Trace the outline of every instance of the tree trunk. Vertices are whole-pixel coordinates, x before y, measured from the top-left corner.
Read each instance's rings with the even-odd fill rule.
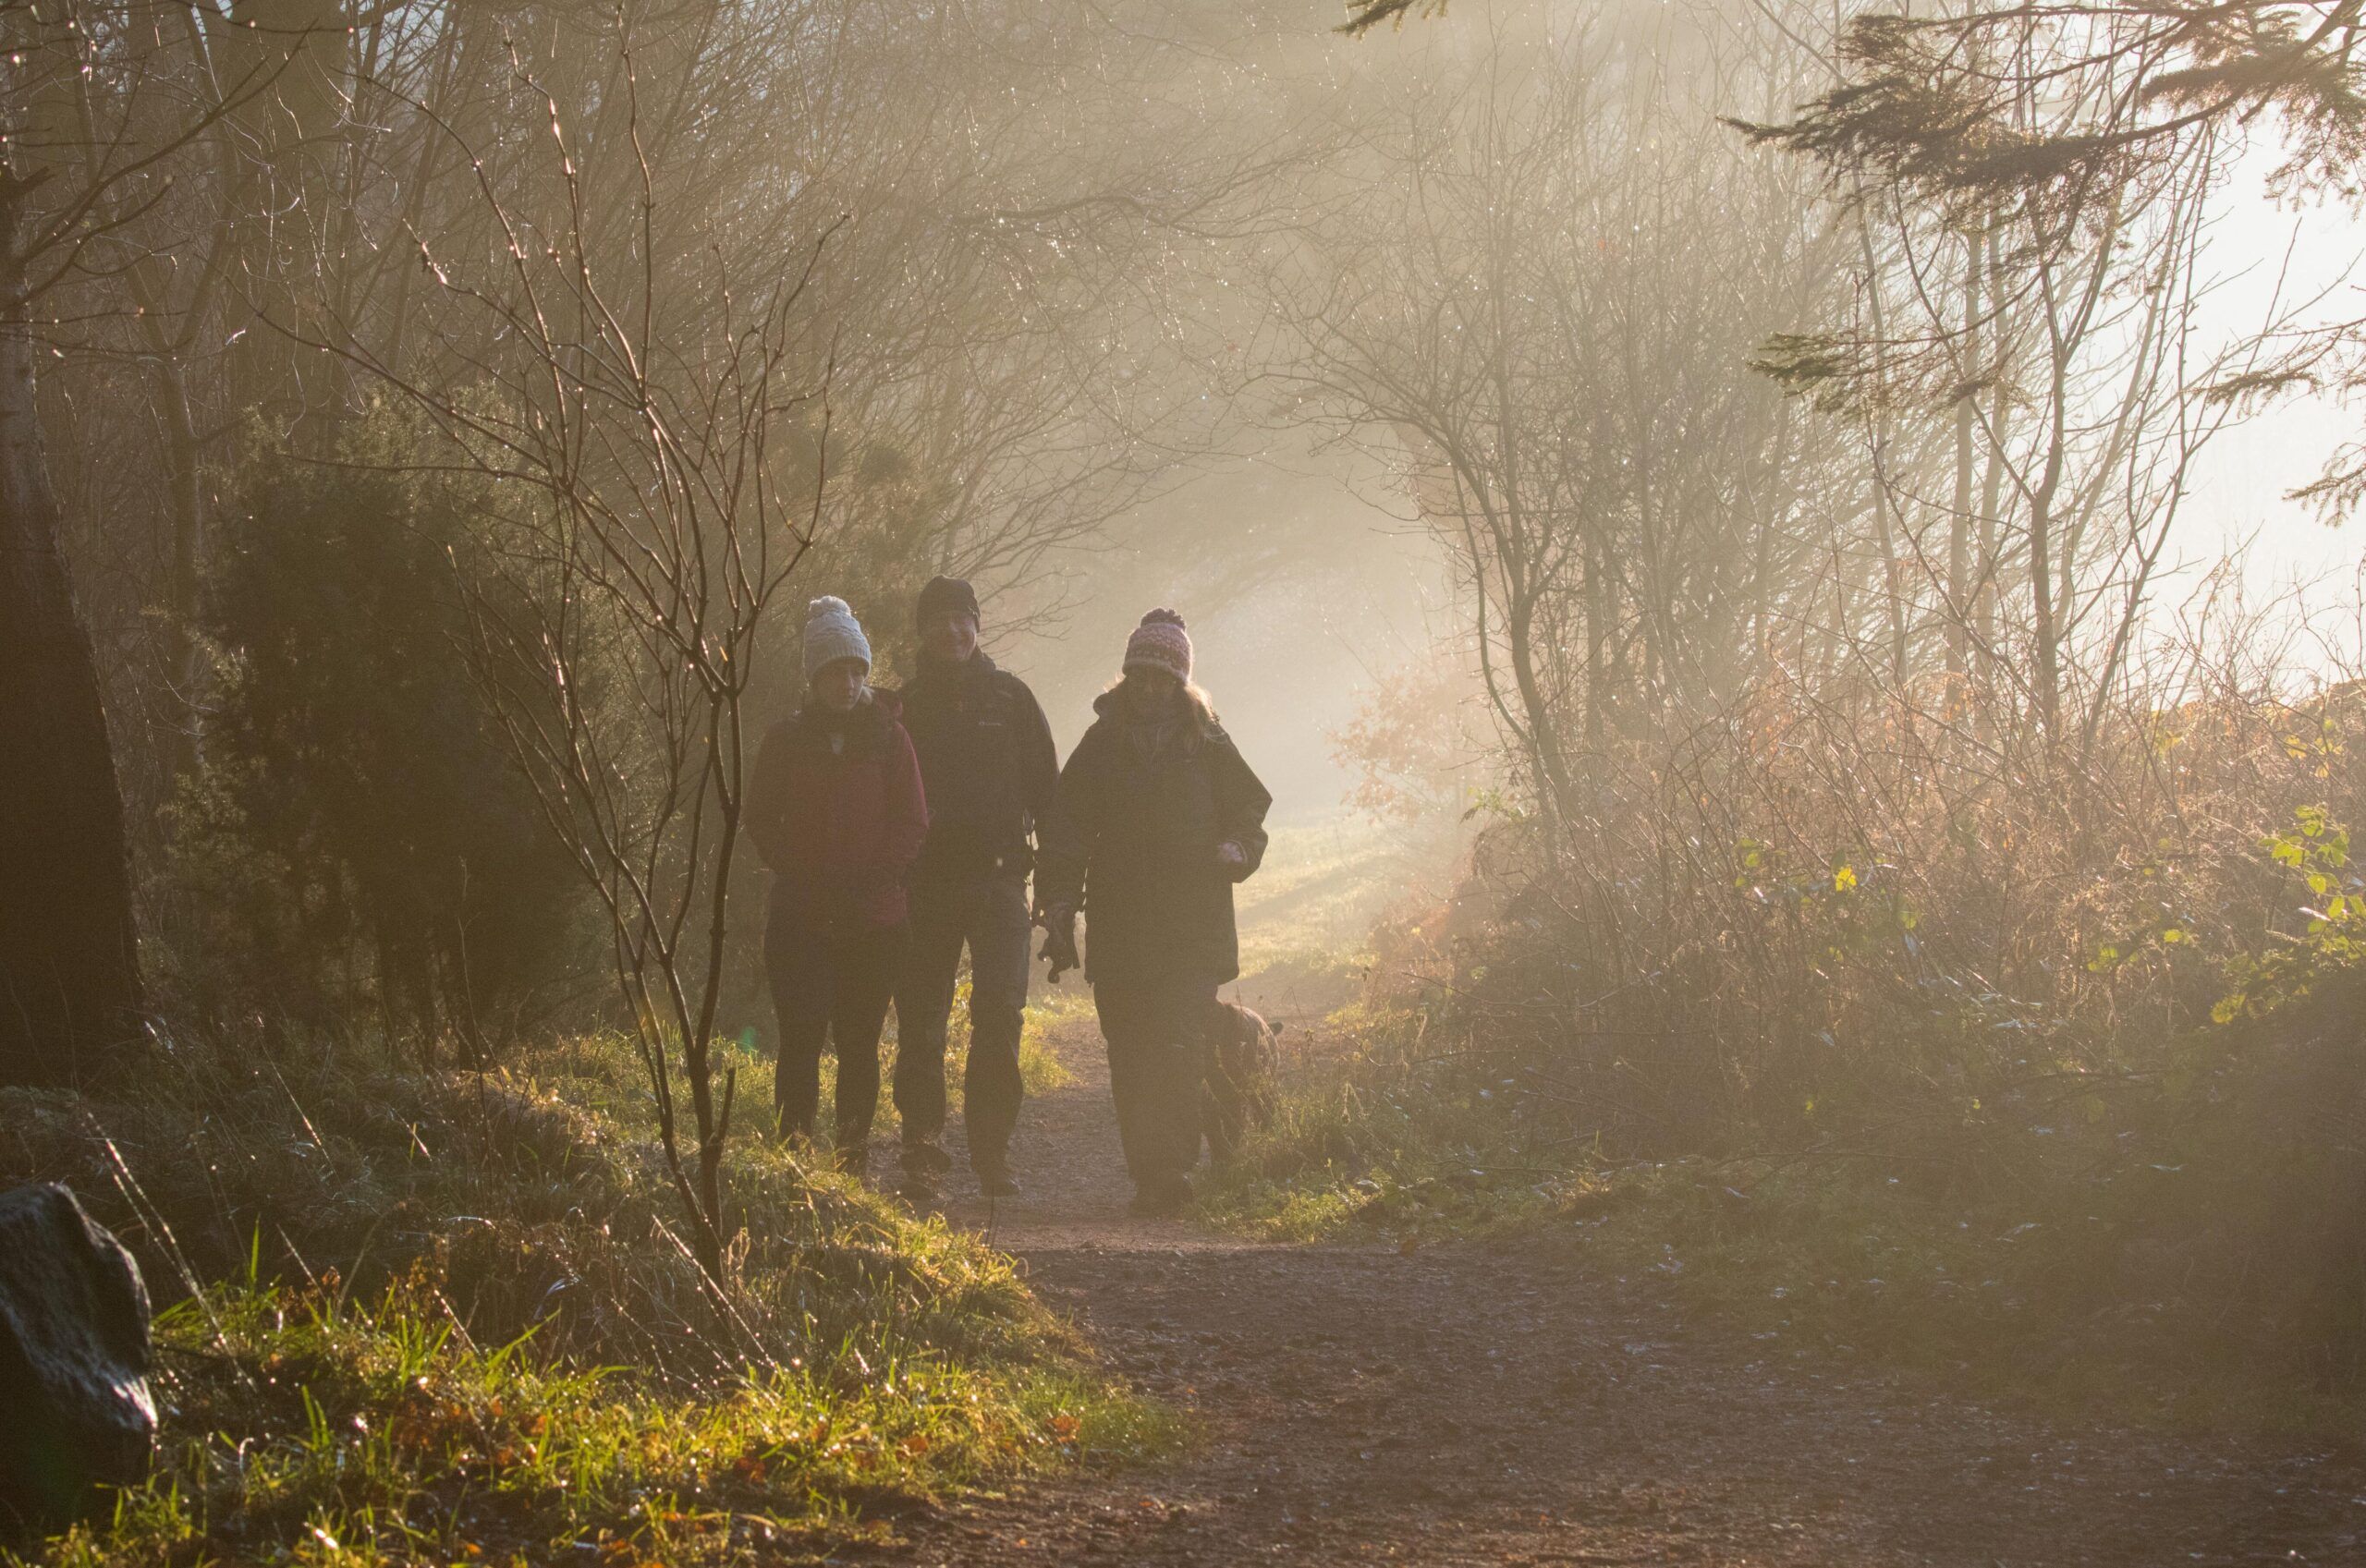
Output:
[[[35,398],[35,345],[30,322],[22,230],[33,183],[0,170],[0,1083],[75,1081],[99,1069],[113,1051],[131,1038],[142,1007],[123,810],[91,643],[75,610],[60,541],[60,517],[45,468]]]
[[[1968,233],[1963,306],[1962,350],[1955,419],[1954,488],[1948,541],[1946,600],[1948,619],[1946,645],[1949,713],[1959,708],[1970,666],[1973,482],[1977,389],[1981,369],[1981,303],[1982,249],[1979,238]]]
[[[239,98],[228,117],[242,146],[230,166],[235,182],[224,195],[235,213],[271,214],[271,220],[237,225],[224,265],[256,319],[233,338],[225,359],[232,407],[260,415],[276,436],[290,437],[333,403],[343,368],[297,345],[287,328],[314,331],[325,298],[326,239],[336,202],[326,167],[344,103],[338,80],[347,49],[347,18],[340,0],[236,0],[213,32],[215,58],[226,81],[268,84]]]
[[[1583,733],[1590,756],[1589,771],[1607,748],[1607,705],[1609,698],[1605,651],[1613,613],[1607,577],[1606,552],[1596,530],[1588,529],[1584,552],[1584,595],[1586,627],[1586,704]]]
[[[2003,489],[2009,460],[2013,399],[2006,394],[2009,380],[2007,356],[2011,346],[2002,308],[2006,298],[1998,227],[1992,220],[1982,241],[1988,284],[1987,294],[1995,320],[1989,350],[1994,361],[1987,455],[1978,517],[1971,606],[1976,667],[1970,688],[1985,708],[1998,688],[1999,672],[1994,667],[1997,633]]]
[[[173,616],[172,656],[180,724],[171,740],[171,766],[176,779],[193,777],[202,758],[207,665],[196,629],[206,546],[201,443],[189,398],[185,372],[178,358],[161,353],[154,364],[155,399],[165,430],[172,549],[169,606]]]
[[[1545,698],[1537,672],[1533,597],[1523,596],[1507,602],[1505,613],[1506,648],[1526,721],[1542,807],[1556,845],[1575,800],[1565,769],[1557,722]]]
[[[1891,524],[1887,461],[1889,434],[1886,412],[1888,390],[1885,362],[1888,336],[1881,290],[1881,269],[1872,243],[1870,218],[1860,219],[1860,248],[1868,283],[1867,297],[1876,346],[1875,382],[1878,395],[1866,427],[1871,460],[1869,478],[1871,507],[1883,565],[1883,590],[1889,637],[1890,678],[1894,689],[1902,695],[1907,689],[1910,670],[1910,650],[1902,557]]]

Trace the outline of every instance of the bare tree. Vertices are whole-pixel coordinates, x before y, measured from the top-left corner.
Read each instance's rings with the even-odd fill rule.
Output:
[[[2049,755],[2090,745],[2140,626],[2195,461],[2226,420],[2226,402],[2205,395],[2219,381],[2256,361],[2259,330],[2205,342],[2198,322],[2212,200],[2226,179],[2226,146],[2207,122],[2129,143],[2145,151],[2015,187],[1886,182],[1853,162],[1836,164],[1834,191],[1865,235],[1853,313],[1818,332],[1777,337],[1759,363],[1795,390],[1816,392],[1821,403],[1953,448],[1945,495],[1908,469],[1882,468],[1886,507],[1897,519],[1907,573],[1893,589],[1917,647],[1897,660],[1893,684],[1902,692],[1929,664],[1928,632],[1938,633],[1945,667],[1960,675],[1976,661],[1986,711],[2025,725]],[[2027,142],[2063,118],[2100,127],[2141,121],[2143,104],[2061,36],[2028,20],[2011,47],[2022,73],[2051,56],[2063,72],[2050,87],[2025,86],[2006,121]],[[1828,108],[1797,123],[1749,128],[1761,142],[1823,149]]]
[[[655,16],[629,4],[557,11],[272,0],[195,10],[138,0],[72,0],[6,14],[32,47],[10,53],[10,156],[55,169],[21,213],[49,212],[70,184],[104,183],[33,306],[62,548],[81,578],[99,696],[116,714],[135,855],[155,884],[168,952],[184,930],[167,807],[216,787],[201,748],[212,654],[198,637],[218,476],[238,484],[250,461],[334,461],[386,373],[455,408],[520,368],[521,341],[505,319],[420,263],[422,239],[447,279],[482,279],[509,265],[512,244],[559,245],[596,279],[650,278],[636,332],[689,358],[713,336],[728,278],[739,305],[827,231],[835,263],[806,279],[797,319],[836,346],[826,552],[834,587],[859,599],[900,595],[934,568],[1013,586],[1043,573],[1209,444],[1232,411],[1200,395],[1213,326],[1194,313],[1211,254],[1257,222],[1275,169],[1298,154],[1266,85],[1213,47],[1179,59],[1159,29],[1081,0],[918,10],[885,0],[711,0]],[[547,155],[553,110],[567,128],[571,176]],[[570,305],[547,321],[552,344],[581,335]],[[643,185],[662,193],[663,217],[645,222]],[[361,985],[386,985],[357,954]]]
[[[1762,321],[1823,300],[1844,276],[1834,236],[1799,201],[1808,185],[1736,147],[1708,112],[1718,88],[1765,79],[1725,53],[1732,41],[1673,24],[1622,36],[1612,29],[1487,49],[1474,65],[1410,86],[1400,123],[1380,128],[1364,152],[1385,199],[1367,203],[1273,261],[1282,336],[1272,377],[1343,428],[1381,432],[1399,446],[1420,512],[1460,560],[1480,672],[1537,808],[1552,817],[1585,814],[1583,780],[1617,737],[1728,700],[1809,615],[1824,561],[1856,574],[1857,555],[1826,548],[1835,477],[1866,472],[1833,434],[1799,419],[1743,369]]]
[[[642,238],[621,263],[602,261],[591,243],[586,160],[555,101],[545,99],[546,150],[567,203],[555,230],[512,212],[488,180],[480,188],[506,252],[494,268],[448,261],[427,244],[417,254],[457,312],[488,327],[466,340],[503,345],[433,383],[402,373],[352,337],[335,346],[440,425],[455,461],[485,482],[486,547],[462,566],[479,679],[550,827],[571,855],[607,919],[612,964],[656,1109],[661,1145],[702,1270],[720,1286],[726,1229],[720,1168],[733,1114],[735,1072],[717,1073],[713,1051],[751,748],[749,705],[775,599],[814,540],[828,484],[828,361],[803,307],[823,245],[750,276],[734,276],[713,257],[695,284],[660,274],[658,237],[672,214],[648,163],[630,199]],[[689,330],[660,328],[665,291],[701,297]],[[621,40],[620,79],[628,122],[640,89],[629,31]]]

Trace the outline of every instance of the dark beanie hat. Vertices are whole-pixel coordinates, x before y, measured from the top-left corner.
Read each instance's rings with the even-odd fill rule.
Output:
[[[965,579],[939,575],[932,579],[921,590],[916,607],[916,621],[923,626],[940,614],[950,613],[966,614],[974,619],[980,617],[979,602],[971,585]]]

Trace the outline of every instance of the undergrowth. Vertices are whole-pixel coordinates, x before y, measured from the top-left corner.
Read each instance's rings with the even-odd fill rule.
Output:
[[[1031,1298],[1002,1254],[826,1173],[752,1131],[733,1139],[726,1173],[732,1242],[726,1294],[707,1290],[670,1226],[674,1210],[623,1041],[592,1038],[533,1053],[496,1074],[421,1076],[349,1044],[284,1061],[179,1047],[149,1063],[139,1092],[83,1097],[15,1089],[0,1095],[0,1173],[67,1180],[138,1255],[157,1295],[163,1451],[154,1478],[119,1500],[111,1518],[30,1550],[28,1560],[83,1563],[229,1561],[718,1562],[774,1560],[881,1524],[899,1501],[1049,1462],[1115,1463],[1166,1451],[1180,1438],[1175,1420],[1096,1375],[1068,1331]]]
[[[2329,1431],[2352,1428],[2365,1397],[2353,1354],[2366,1291],[2356,1185],[2291,1124],[2346,1116],[2356,1091],[2327,1081],[2327,1039],[2355,1037],[2366,978],[2350,974],[2273,1017],[2201,1030],[2169,1054],[2174,1069],[2106,1080],[2084,1074],[1981,1103],[1968,1094],[1950,1123],[1873,1129],[1787,1152],[1756,1148],[1641,1160],[1579,1133],[1527,1074],[1481,1051],[1447,1050],[1420,1008],[1363,1003],[1331,1020],[1344,1049],[1298,1064],[1274,1117],[1205,1187],[1202,1210],[1221,1225],[1271,1240],[1376,1240],[1409,1248],[1449,1238],[1504,1237],[1565,1248],[1611,1275],[1646,1281],[1687,1307],[1761,1342],[1766,1358],[1864,1357],[1969,1392],[2145,1420]]]
[[[822,1551],[849,1534],[878,1532],[866,1514],[946,1486],[1010,1471],[1047,1456],[1141,1451],[1171,1440],[1164,1420],[1073,1373],[994,1374],[915,1351],[873,1361],[850,1343],[817,1356],[765,1364],[697,1396],[668,1391],[626,1369],[579,1367],[540,1356],[531,1337],[485,1350],[456,1321],[431,1275],[421,1271],[363,1306],[328,1282],[297,1287],[243,1283],[179,1303],[158,1319],[167,1440],[155,1480],[121,1499],[108,1523],[50,1543],[45,1557],[55,1563],[164,1563],[200,1560],[332,1562],[548,1562],[579,1552],[601,1563],[775,1562]]]
[[[1610,724],[1583,758],[1533,757],[1532,788],[1494,798],[1450,897],[1405,905],[1372,934],[1373,983],[1336,1027],[1348,1049],[1308,1058],[1278,1118],[1206,1192],[1216,1218],[1268,1235],[1425,1237],[1533,1226],[1736,1319],[1772,1345],[1875,1354],[1982,1384],[2162,1412],[2216,1407],[2277,1421],[2357,1406],[2366,1386],[2366,869],[2353,859],[2349,826],[2366,819],[2366,686],[2262,694],[2239,661],[2196,670],[2173,707],[2145,695],[2097,709],[2076,748],[2003,726],[1977,702],[1846,701],[1779,683],[1757,687],[1681,732]]]

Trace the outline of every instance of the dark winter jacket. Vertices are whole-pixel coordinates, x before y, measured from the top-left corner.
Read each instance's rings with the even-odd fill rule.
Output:
[[[1099,716],[1076,747],[1060,776],[1056,811],[1045,834],[1037,885],[1038,902],[1048,909],[1065,905],[1087,911],[1087,978],[1092,980],[1185,978],[1220,983],[1238,977],[1238,952],[1232,888],[1259,867],[1267,841],[1262,823],[1272,799],[1214,719],[1194,704],[1159,730],[1148,729],[1125,716],[1113,692],[1095,702]],[[1217,862],[1218,845],[1238,844],[1245,862],[1227,869]]]
[[[1024,875],[1031,867],[1030,836],[1051,811],[1058,780],[1058,756],[1043,712],[1029,687],[980,652],[958,664],[922,658],[919,674],[900,693],[901,716],[917,753],[930,804],[931,826],[915,875],[940,881],[969,881],[1002,872]]]
[[[816,930],[850,920],[873,929],[899,925],[907,918],[906,883],[928,827],[929,816],[921,778],[910,740],[896,715],[893,699],[873,693],[846,715],[811,708],[773,726],[761,745],[746,799],[746,824],[760,856],[775,876],[772,918]]]

